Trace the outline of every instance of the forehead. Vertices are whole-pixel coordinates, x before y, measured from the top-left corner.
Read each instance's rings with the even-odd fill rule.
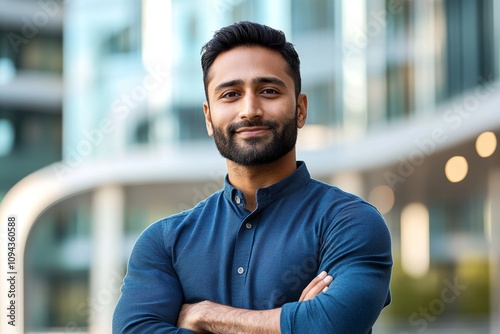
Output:
[[[293,89],[293,80],[289,73],[288,64],[282,55],[278,51],[259,46],[241,46],[230,50],[220,53],[214,61],[210,69],[208,84],[208,90],[212,92],[214,88],[221,83],[236,80],[241,80],[244,82],[249,82],[253,79],[259,77],[277,77],[286,83],[287,87]]]

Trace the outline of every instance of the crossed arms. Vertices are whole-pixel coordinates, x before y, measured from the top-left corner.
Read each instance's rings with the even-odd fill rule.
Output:
[[[178,327],[188,329],[197,333],[205,333],[222,334],[241,333],[280,334],[280,318],[281,308],[277,308],[269,310],[259,311],[236,308],[207,301],[194,304],[184,304],[181,309],[177,324]],[[302,292],[299,302],[310,300],[322,292],[325,292],[332,281],[332,277],[324,271],[314,278]]]
[[[213,299],[216,303],[208,301],[210,293],[206,295],[200,294],[186,298],[185,289],[188,285],[193,293],[197,285],[205,292],[215,290],[222,296],[228,288],[223,284],[206,285],[205,277],[212,268],[185,270],[180,276],[175,266],[179,254],[165,245],[171,245],[164,239],[174,237],[164,231],[160,224],[153,225],[138,239],[131,256],[120,299],[115,309],[113,320],[113,333],[174,333],[178,334],[207,333],[332,333],[369,333],[384,306],[390,302],[389,287],[392,264],[390,238],[385,223],[368,209],[363,211],[360,219],[352,220],[349,213],[336,217],[338,222],[326,233],[318,254],[318,267],[329,272],[334,281],[323,281],[320,275],[303,289],[299,300],[281,303],[270,309],[253,310],[227,306],[233,304]],[[283,273],[276,272],[278,282]],[[303,281],[305,286],[309,281]]]

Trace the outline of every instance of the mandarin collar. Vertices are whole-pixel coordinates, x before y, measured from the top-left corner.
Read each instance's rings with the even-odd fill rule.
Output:
[[[257,203],[261,205],[269,203],[277,199],[282,198],[299,188],[304,187],[306,183],[310,181],[310,174],[304,161],[297,161],[297,167],[293,174],[274,184],[257,190]],[[230,184],[227,174],[224,181],[224,196],[227,200],[232,201],[237,197],[244,199],[241,191]]]

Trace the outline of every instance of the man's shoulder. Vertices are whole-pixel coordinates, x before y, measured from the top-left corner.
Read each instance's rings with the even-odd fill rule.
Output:
[[[347,213],[351,214],[354,212],[363,213],[372,215],[380,215],[377,209],[370,203],[361,197],[353,193],[344,190],[338,187],[313,178],[311,178],[309,185],[308,196],[312,202],[315,201],[320,202],[320,207],[322,207],[333,216],[342,213]]]
[[[311,178],[309,182],[310,190],[312,192],[316,195],[316,194],[320,194],[324,196],[322,200],[326,199],[331,200],[338,202],[358,202],[362,203],[367,202],[360,197],[354,194],[344,190],[338,187],[319,180],[317,179]]]
[[[192,208],[166,216],[155,221],[143,230],[139,239],[152,239],[163,240],[160,242],[166,242],[169,240],[175,240],[179,234],[183,231],[189,230],[195,227],[200,220],[200,217],[208,210],[215,207],[217,202],[221,195],[221,191],[218,191],[207,198],[201,201]]]

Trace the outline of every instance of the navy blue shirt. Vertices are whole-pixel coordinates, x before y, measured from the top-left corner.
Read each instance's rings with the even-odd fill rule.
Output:
[[[252,212],[246,210],[244,194],[231,185],[226,178],[224,189],[215,193],[192,209],[161,220],[148,227],[137,240],[130,258],[127,272],[113,319],[113,333],[193,333],[189,330],[175,328],[181,305],[207,300],[240,308],[262,310],[282,307],[280,325],[282,333],[369,333],[384,306],[390,303],[389,285],[392,265],[390,234],[384,220],[375,208],[358,197],[311,178],[305,164],[300,161],[294,174],[275,184],[257,191],[257,208]],[[324,269],[334,278],[327,291],[308,301],[298,302],[301,293],[311,280]]]

